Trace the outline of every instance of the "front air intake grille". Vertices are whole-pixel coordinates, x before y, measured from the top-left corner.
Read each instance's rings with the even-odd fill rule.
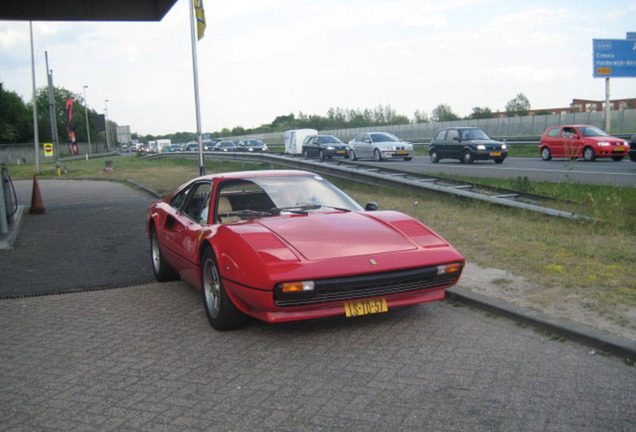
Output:
[[[393,272],[363,275],[339,278],[315,280],[315,288],[312,292],[282,293],[278,285],[274,293],[276,305],[281,307],[292,306],[299,306],[351,300],[424,290],[430,288],[443,286],[455,283],[462,271],[438,275],[436,266],[432,267],[404,270]]]

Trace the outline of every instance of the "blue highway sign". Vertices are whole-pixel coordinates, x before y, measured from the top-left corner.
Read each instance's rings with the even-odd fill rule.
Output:
[[[594,78],[636,77],[636,40],[626,39],[593,39]]]

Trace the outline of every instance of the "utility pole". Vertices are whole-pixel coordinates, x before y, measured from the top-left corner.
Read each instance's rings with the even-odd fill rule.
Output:
[[[45,52],[46,66],[48,81],[48,93],[51,128],[52,137],[54,145],[55,159],[56,170],[58,175],[61,175],[61,166],[59,150],[59,142],[57,126],[57,119],[55,107],[54,90],[53,83],[52,70],[49,69],[48,56],[48,52]]]

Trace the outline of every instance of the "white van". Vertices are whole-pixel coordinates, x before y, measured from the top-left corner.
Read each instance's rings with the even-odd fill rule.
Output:
[[[314,129],[298,129],[296,130],[291,130],[284,132],[283,136],[284,140],[285,148],[285,153],[294,154],[302,154],[302,147],[304,139],[308,136],[317,135],[318,131]]]

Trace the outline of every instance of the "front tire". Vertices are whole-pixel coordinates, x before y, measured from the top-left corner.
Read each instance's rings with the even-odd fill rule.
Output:
[[[354,151],[355,150],[350,150],[349,153],[349,159],[353,161],[357,161],[357,157]]]
[[[498,164],[502,164],[504,161],[504,159],[495,159],[495,163]]]
[[[201,269],[201,277],[202,285],[201,289],[204,306],[210,325],[217,330],[222,331],[236,329],[242,327],[245,323],[247,317],[240,311],[236,308],[226,293],[221,279],[213,252],[208,248],[202,256]]]
[[[374,160],[377,162],[379,162],[383,160],[382,155],[381,157],[381,152],[377,149],[375,149],[374,152]]]
[[[583,157],[585,161],[591,162],[595,160],[596,158],[596,156],[593,148],[589,147],[585,147],[585,148],[583,151]]]
[[[472,164],[473,162],[473,158],[472,153],[468,150],[466,150],[462,155],[462,162],[466,164]]]
[[[612,159],[617,162],[621,161],[623,158],[623,156],[613,156]]]

